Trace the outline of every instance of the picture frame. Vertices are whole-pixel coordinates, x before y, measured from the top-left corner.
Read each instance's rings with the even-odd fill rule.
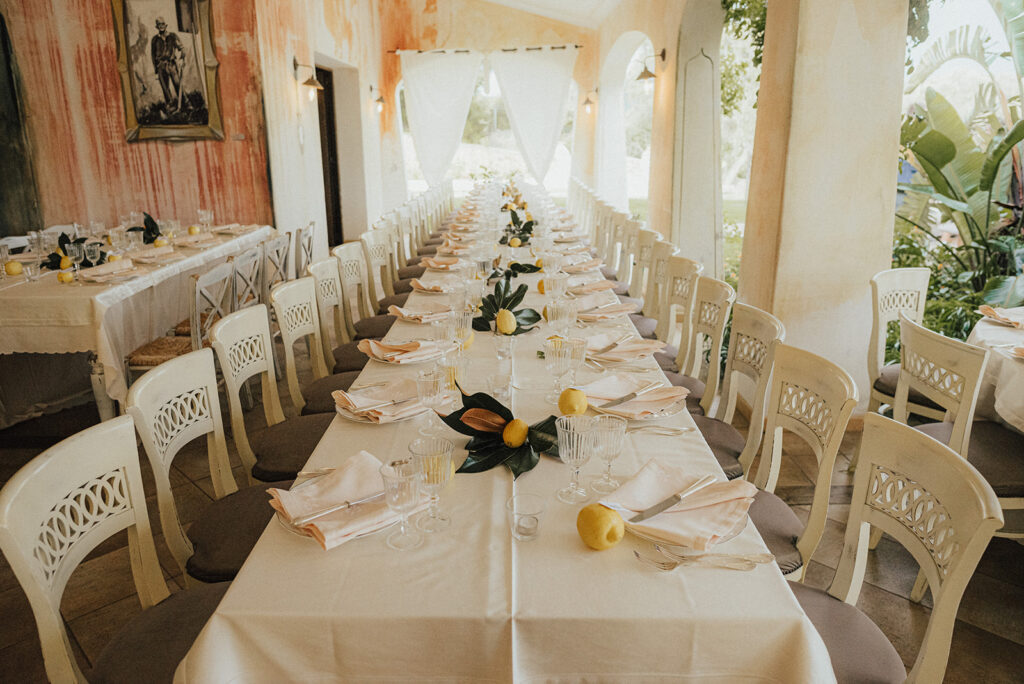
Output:
[[[203,139],[223,140],[224,136],[218,86],[219,66],[213,46],[211,22],[211,0],[111,0],[117,48],[117,65],[121,81],[127,142],[138,142],[150,140],[181,141]]]

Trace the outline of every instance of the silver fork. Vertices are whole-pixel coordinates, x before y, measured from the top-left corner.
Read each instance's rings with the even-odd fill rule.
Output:
[[[666,548],[660,544],[655,543],[654,548],[667,558],[674,561],[700,559],[724,559],[728,560],[739,559],[757,564],[767,564],[775,561],[775,556],[770,553],[744,554],[706,553],[699,555],[684,556]]]
[[[696,428],[691,426],[675,427],[651,425],[626,428],[627,434],[645,432],[668,436],[674,436],[695,431]]]
[[[753,570],[757,564],[751,561],[740,558],[732,559],[705,559],[704,556],[680,557],[684,560],[664,560],[647,557],[634,550],[635,557],[640,561],[664,571],[671,571],[681,566],[692,566],[745,571]]]

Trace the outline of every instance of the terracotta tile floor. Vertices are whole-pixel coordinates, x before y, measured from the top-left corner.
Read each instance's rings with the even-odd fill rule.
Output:
[[[1020,682],[1024,665],[1024,546],[1002,539],[993,540],[967,590],[958,615],[946,682]],[[84,669],[95,659],[111,635],[140,610],[130,577],[125,534],[121,534],[96,549],[71,577],[61,609],[75,653]],[[908,666],[914,661],[926,626],[931,603],[929,595],[919,606],[908,599],[918,569],[913,559],[894,542],[884,537],[877,550],[869,555],[866,580],[858,605],[874,620],[894,644]],[[0,682],[45,682],[45,674],[36,629],[28,603],[4,558],[0,562]],[[859,434],[850,433],[845,439],[833,478],[829,519],[822,542],[809,565],[807,584],[824,588],[830,584],[841,552],[853,479],[848,472],[849,458],[858,448]],[[203,440],[196,440],[176,459],[171,478],[180,514],[187,525],[212,498]],[[777,493],[790,503],[801,517],[807,516],[817,470],[813,455],[795,439],[785,441],[785,458]],[[12,442],[0,431],[0,483],[45,447],[46,436],[27,446],[6,446]],[[171,591],[181,589],[181,571],[158,535],[156,548]],[[72,418],[52,417],[45,422],[44,435],[60,434],[60,424],[80,426],[81,412]],[[154,531],[159,535],[152,477],[143,458],[143,468]],[[262,410],[250,411],[246,420],[252,435],[262,428]],[[229,438],[236,480],[243,484],[243,473]],[[285,382],[280,382],[281,400],[287,414],[292,415]],[[17,442],[24,444],[24,433],[32,431],[21,429]]]

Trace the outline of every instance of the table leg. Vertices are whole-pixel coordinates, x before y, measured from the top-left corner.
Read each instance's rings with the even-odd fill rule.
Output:
[[[94,397],[101,421],[105,421],[113,418],[117,416],[115,405],[113,400],[108,394],[105,387],[105,379],[103,365],[95,354],[91,354],[89,359],[91,371],[90,378]]]

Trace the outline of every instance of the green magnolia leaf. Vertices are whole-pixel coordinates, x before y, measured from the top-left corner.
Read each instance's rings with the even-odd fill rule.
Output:
[[[982,167],[979,183],[979,189],[986,191],[992,190],[1001,163],[1014,147],[1024,139],[1024,118],[1015,124],[1005,136],[998,140],[994,138]]]
[[[518,230],[522,224],[517,212],[513,210],[510,216],[512,224]]]
[[[490,450],[470,452],[466,460],[456,472],[461,473],[474,473],[483,472],[503,463],[508,456],[505,452],[508,448],[503,445]]]
[[[504,245],[508,244],[509,240],[509,235],[505,235],[500,238],[499,243],[499,244]]]
[[[513,448],[506,447],[509,452],[508,456],[505,458],[504,463],[513,474],[514,479],[534,468],[539,461],[539,456],[528,441],[519,447]]]
[[[1005,275],[989,277],[982,291],[982,298],[984,302],[992,306],[1011,308],[1024,305],[1024,276],[1012,276]]]
[[[482,316],[477,316],[472,319],[472,327],[474,331],[489,332],[490,330],[489,318],[488,320]]]
[[[525,308],[513,312],[518,323],[522,326],[531,326],[539,322],[542,317],[537,311],[530,308]]]
[[[528,286],[525,284],[521,284],[512,295],[507,298],[503,303],[502,308],[512,310],[522,302],[528,292]]]
[[[531,426],[528,432],[528,440],[532,447],[539,453],[545,453],[557,457],[558,453],[557,440],[557,430],[555,424],[557,417],[553,415]]]
[[[972,207],[969,203],[954,199],[938,192],[931,185],[923,185],[917,184],[913,185],[905,184],[898,184],[898,188],[907,192],[925,194],[939,203],[957,211],[968,213],[972,212]]]
[[[511,421],[514,417],[511,410],[506,407],[493,397],[483,392],[479,392],[471,395],[462,395],[463,404],[465,408],[480,408],[488,410],[500,416],[507,421]]]
[[[510,267],[516,274],[525,273],[534,273],[538,272],[542,269],[533,264],[525,264],[516,262],[510,265]]]

